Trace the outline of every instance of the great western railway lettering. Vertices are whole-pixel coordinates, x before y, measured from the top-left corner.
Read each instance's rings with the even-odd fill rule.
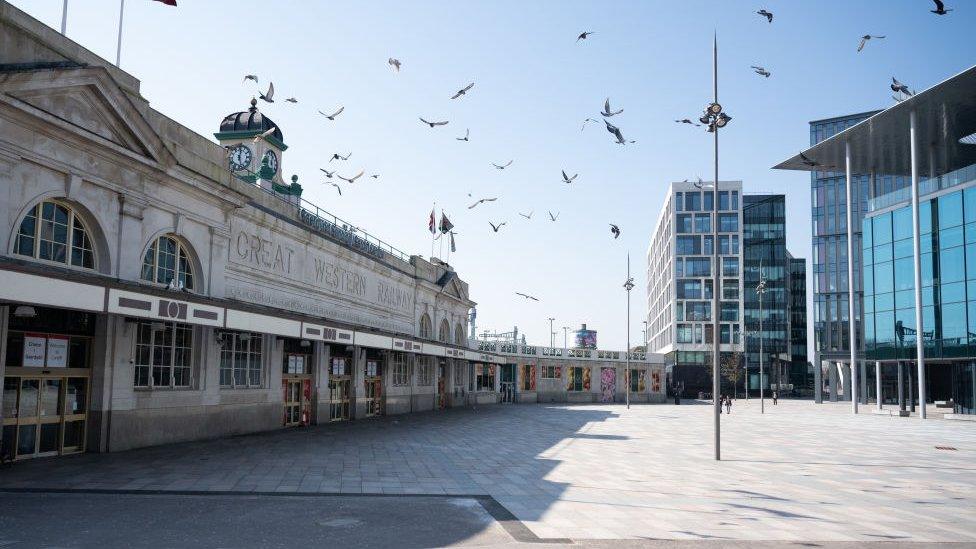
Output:
[[[236,250],[239,257],[244,261],[258,266],[268,270],[279,272],[283,274],[290,274],[292,269],[292,258],[294,253],[292,249],[267,239],[262,238],[256,234],[249,235],[243,231],[238,233]]]
[[[335,264],[328,262],[321,258],[313,258],[314,268],[314,277],[316,282],[332,289],[346,293],[362,297],[366,295],[366,277],[358,273],[347,270]]]
[[[401,288],[390,285],[381,281],[377,281],[377,303],[405,311],[412,311],[413,303],[413,298],[412,293]]]

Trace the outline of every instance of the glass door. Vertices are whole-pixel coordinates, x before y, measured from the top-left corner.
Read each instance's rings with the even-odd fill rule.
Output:
[[[284,426],[295,426],[300,424],[302,419],[301,414],[302,384],[301,380],[288,379],[283,380],[284,392]]]
[[[79,452],[84,451],[88,379],[84,377],[32,377],[8,376],[4,379],[3,420],[2,446],[5,457],[19,459]]]
[[[330,421],[340,421],[349,419],[350,401],[350,392],[351,380],[349,376],[342,376],[340,377],[330,377],[329,381],[330,409]]]

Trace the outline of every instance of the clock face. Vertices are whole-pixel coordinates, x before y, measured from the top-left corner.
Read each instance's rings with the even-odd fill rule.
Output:
[[[232,169],[237,170],[241,170],[249,167],[252,159],[252,151],[246,146],[241,144],[231,149],[229,156],[229,162]]]
[[[264,155],[267,160],[269,166],[276,174],[278,170],[278,160],[276,154],[272,151],[268,150]]]

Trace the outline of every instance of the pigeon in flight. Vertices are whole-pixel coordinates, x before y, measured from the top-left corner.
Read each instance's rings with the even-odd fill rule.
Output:
[[[289,97],[284,101],[295,104],[299,102],[298,101],[297,99],[293,97]]]
[[[248,80],[253,80],[256,84],[260,81],[259,80],[257,75],[250,74],[246,75],[245,74],[242,84]]]
[[[698,127],[702,126],[701,125],[690,120],[691,119],[683,118],[685,119],[675,120],[675,123],[679,123],[692,125]]]
[[[551,221],[555,222],[558,219],[560,212],[558,212],[554,215],[553,216],[552,212],[547,210],[547,212],[551,220]]]
[[[363,170],[356,175],[351,178],[346,178],[340,175],[337,175],[339,178],[349,183],[353,183],[364,174]]]
[[[446,125],[450,122],[448,121],[430,122],[426,120],[419,116],[419,120],[425,124],[429,125],[432,129],[436,126]]]
[[[801,152],[799,155],[801,158],[801,162],[805,165],[811,167],[829,168],[833,168],[835,166],[822,164],[808,157]]]
[[[590,35],[594,34],[594,32],[586,31],[578,35],[577,42],[587,39]]]
[[[506,222],[502,222],[497,225],[494,224],[489,221],[489,223],[495,233],[497,233],[502,226],[506,225]]]
[[[331,179],[334,175],[336,172],[334,171],[330,172],[322,168],[320,168],[320,171],[322,171],[328,179]]]
[[[760,10],[756,12],[758,14],[767,18],[768,22],[768,23],[772,23],[773,19],[773,13],[768,11],[765,9],[760,9]]]
[[[930,10],[930,12],[939,15],[945,15],[953,9],[945,9],[943,0],[933,0],[936,6],[936,10]]]
[[[273,100],[274,91],[273,82],[270,82],[268,90],[264,93],[259,93],[259,98],[267,102],[271,103],[275,102]]]
[[[767,78],[772,74],[764,68],[760,66],[751,66],[756,74],[763,76]]]
[[[330,163],[334,160],[338,160],[340,159],[344,161],[348,160],[351,156],[351,152],[346,155],[347,156],[342,156],[342,155],[338,153],[334,153],[330,159],[329,162]]]
[[[338,110],[335,112],[331,114],[327,114],[324,112],[320,110],[318,112],[325,117],[331,121],[334,121],[336,117],[344,111],[344,106],[340,106]]]
[[[378,179],[380,176],[380,174],[371,174],[370,177],[374,179]]]
[[[872,38],[877,39],[883,39],[887,36],[883,35],[872,35],[868,34],[861,37],[861,39],[857,51],[858,52],[862,51],[868,41],[872,39]]]
[[[611,117],[615,115],[623,112],[623,109],[615,111],[611,111],[608,97],[605,102],[604,110],[601,113],[602,116],[607,117]]]
[[[483,198],[476,201],[468,207],[468,209],[472,209],[479,205],[480,204],[488,202],[492,202],[497,200],[497,196],[492,198]]]
[[[697,177],[697,181],[693,183],[694,186],[699,189],[703,189],[704,187],[704,183],[701,177]]]
[[[527,214],[526,214],[519,212],[519,215],[527,219],[531,219],[532,215],[533,215],[534,211],[531,211]]]
[[[340,197],[342,194],[341,187],[337,183],[333,183],[330,185],[334,186],[337,190]]]
[[[596,123],[600,122],[599,121],[591,118],[586,118],[583,123],[581,127],[581,133],[585,128],[587,123],[591,122]]]
[[[388,64],[397,72],[401,71],[400,70],[401,65],[401,61],[395,58],[389,58],[388,60]]]
[[[276,131],[277,127],[272,127],[267,130],[254,138],[253,142],[256,144],[262,139],[266,138],[272,135]]]
[[[892,77],[892,83],[890,86],[891,90],[896,92],[900,92],[904,94],[909,96],[914,95],[907,86],[900,82],[894,77]]]
[[[620,238],[619,237],[621,233],[621,232],[618,226],[614,224],[610,223],[610,231],[612,235],[613,233],[614,239]]]
[[[616,143],[623,145],[627,143],[627,142],[623,136],[621,130],[617,127],[611,124],[607,121],[605,121],[607,127],[607,131],[614,135],[616,138]],[[634,143],[634,140],[629,142]]]
[[[510,166],[513,162],[513,160],[511,160],[507,163],[503,165],[499,165],[494,163],[491,164],[497,169],[502,170]]]
[[[466,129],[466,132],[464,137],[460,137],[456,138],[456,140],[465,141],[469,141],[469,129]]]
[[[573,175],[574,176],[570,177],[566,174],[565,170],[562,170],[562,176],[564,183],[569,184],[578,177],[578,173]]]
[[[452,100],[461,97],[461,96],[466,94],[466,92],[470,90],[474,85],[474,81],[465,87],[457,91],[451,98]]]
[[[539,301],[539,299],[533,296],[523,293],[519,292],[515,292],[515,294],[524,298],[528,300]]]

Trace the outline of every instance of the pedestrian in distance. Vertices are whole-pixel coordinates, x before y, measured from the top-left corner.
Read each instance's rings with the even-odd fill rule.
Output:
[[[773,404],[776,405],[777,405],[778,397],[778,393],[777,391],[773,391],[772,396]]]
[[[731,410],[732,402],[730,397],[726,396],[725,398],[726,412],[727,414],[731,414]]]

